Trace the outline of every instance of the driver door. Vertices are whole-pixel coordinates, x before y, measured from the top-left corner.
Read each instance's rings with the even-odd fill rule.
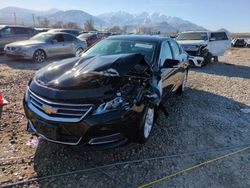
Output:
[[[53,38],[52,36],[51,42],[48,46],[47,50],[51,57],[52,56],[57,56],[64,55],[66,50],[65,51],[65,46],[64,35],[62,34],[56,34]]]
[[[162,94],[163,98],[165,98],[171,95],[174,84],[175,69],[173,68],[162,68],[164,63],[167,59],[173,59],[173,56],[172,51],[170,45],[168,41],[164,41],[162,44],[160,54],[159,62],[161,78],[162,90]]]

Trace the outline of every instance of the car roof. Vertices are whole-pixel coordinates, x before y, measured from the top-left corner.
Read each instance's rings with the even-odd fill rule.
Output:
[[[66,32],[62,32],[57,31],[53,32],[43,32],[39,34],[53,34],[54,35],[59,34],[63,34],[70,35],[74,37],[76,37],[74,35]]]
[[[208,33],[210,31],[201,30],[199,31],[184,31],[180,33],[199,33],[203,32],[204,33]]]
[[[26,28],[33,29],[35,28],[27,26],[17,25],[0,25],[1,28],[9,27],[13,27]]]
[[[173,40],[168,37],[159,36],[151,35],[116,35],[114,36],[110,36],[106,39],[111,39],[126,40],[144,41],[149,42],[161,42],[165,40]]]
[[[50,31],[80,31],[77,29],[50,29]]]

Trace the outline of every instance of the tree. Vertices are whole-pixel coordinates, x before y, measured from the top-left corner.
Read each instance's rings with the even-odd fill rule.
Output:
[[[63,28],[63,22],[61,21],[59,21],[57,22],[50,27],[54,28]]]
[[[139,33],[142,34],[152,34],[152,31],[150,27],[142,26],[140,27],[139,28]]]
[[[49,20],[46,18],[45,18],[40,22],[40,26],[45,28],[49,27]]]
[[[108,30],[111,32],[119,33],[123,31],[122,30],[119,26],[116,25],[112,27]]]
[[[92,19],[88,20],[84,23],[84,29],[87,31],[93,31],[94,29],[94,23]]]
[[[68,22],[68,23],[64,25],[64,28],[76,29],[80,29],[79,25],[77,23],[73,22]]]

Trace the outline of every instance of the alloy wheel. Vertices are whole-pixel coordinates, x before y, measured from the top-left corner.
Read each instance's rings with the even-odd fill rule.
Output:
[[[149,107],[146,113],[145,121],[144,126],[144,137],[147,138],[149,137],[150,132],[151,132],[154,120],[154,109],[150,108]]]

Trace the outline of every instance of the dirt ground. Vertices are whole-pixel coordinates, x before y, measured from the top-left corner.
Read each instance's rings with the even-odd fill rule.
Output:
[[[4,109],[0,125],[0,185],[7,185],[11,183],[23,181],[36,177],[44,177],[37,181],[33,181],[28,184],[21,184],[17,186],[38,187],[136,187],[193,166],[200,163],[245,147],[250,145],[250,115],[249,111],[250,107],[250,49],[240,49],[234,48],[221,57],[219,63],[212,63],[202,68],[192,68],[189,73],[188,82],[188,87],[182,96],[175,96],[164,104],[169,116],[159,111],[159,118],[156,123],[150,139],[145,145],[131,144],[119,148],[102,151],[85,152],[77,153],[69,147],[50,143],[36,138],[26,132],[26,120],[23,115],[22,100],[27,83],[37,70],[46,64],[34,64],[30,62],[16,61],[0,55],[0,89],[10,103]],[[152,187],[189,188],[212,187],[250,187],[250,149],[240,153],[183,173],[163,181],[153,184]],[[75,171],[64,176],[50,177],[50,175],[65,173]],[[151,159],[159,156],[170,156],[157,159]],[[80,170],[94,168],[85,172]],[[140,160],[136,162],[127,162],[133,160]],[[108,165],[113,163],[120,163],[115,165]]]

